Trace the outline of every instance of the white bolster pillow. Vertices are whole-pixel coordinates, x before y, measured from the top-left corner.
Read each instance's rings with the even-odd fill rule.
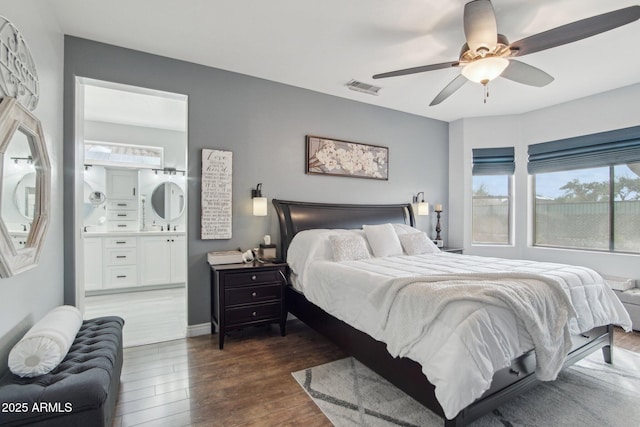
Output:
[[[76,307],[70,306],[59,306],[50,311],[27,332],[21,340],[16,343],[9,354],[8,367],[15,375],[22,377],[33,377],[45,374],[51,371],[63,360],[72,344],[82,324],[82,315]]]

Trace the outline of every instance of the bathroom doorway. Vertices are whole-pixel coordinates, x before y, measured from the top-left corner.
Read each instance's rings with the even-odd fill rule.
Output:
[[[79,150],[80,161],[77,173],[82,188],[77,188],[76,225],[82,230],[76,244],[77,263],[76,278],[76,297],[87,318],[117,314],[125,319],[124,346],[129,347],[182,338],[187,336],[187,246],[186,241],[187,217],[187,96],[144,88],[84,78],[76,78],[76,134],[82,146]]]

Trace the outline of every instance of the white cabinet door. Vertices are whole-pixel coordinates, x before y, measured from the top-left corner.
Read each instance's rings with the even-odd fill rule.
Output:
[[[168,234],[165,236],[149,236],[139,237],[139,241],[138,245],[139,251],[138,256],[140,271],[141,285],[152,285],[182,283],[186,282],[186,237]]]
[[[171,283],[181,283],[186,282],[186,236],[173,236],[171,244]]]
[[[107,169],[106,173],[107,183],[107,198],[113,200],[135,200],[137,196],[138,176],[138,170],[132,170]]]
[[[94,237],[89,238],[85,237],[84,240],[84,287],[86,291],[102,289],[103,285],[103,273],[102,250],[102,238]]]
[[[170,253],[172,236],[147,236],[139,238],[138,242],[139,254],[138,258],[139,262],[141,285],[153,285],[170,283],[171,273],[171,260]]]

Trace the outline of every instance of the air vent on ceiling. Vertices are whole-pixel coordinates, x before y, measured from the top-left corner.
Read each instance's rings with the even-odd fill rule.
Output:
[[[378,95],[378,91],[382,88],[381,87],[375,86],[352,79],[346,85],[349,89],[353,90],[372,95]]]

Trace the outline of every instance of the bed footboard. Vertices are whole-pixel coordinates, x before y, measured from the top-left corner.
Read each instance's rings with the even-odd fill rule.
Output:
[[[421,366],[415,361],[405,358],[394,358],[387,352],[385,344],[354,328],[329,314],[306,299],[303,294],[288,286],[286,299],[288,311],[313,329],[322,334],[348,353],[435,413],[444,418],[444,427],[461,427],[486,414],[532,388],[540,383],[535,374],[536,361],[534,352],[530,351],[512,361],[511,366],[495,373],[493,379],[491,388],[485,392],[483,396],[464,409],[452,420],[445,419],[443,410],[435,396],[435,388],[423,374]],[[602,349],[605,362],[611,363],[613,341],[613,327],[609,325],[595,328],[577,337],[572,350],[567,357],[564,366],[569,366],[598,349]]]

